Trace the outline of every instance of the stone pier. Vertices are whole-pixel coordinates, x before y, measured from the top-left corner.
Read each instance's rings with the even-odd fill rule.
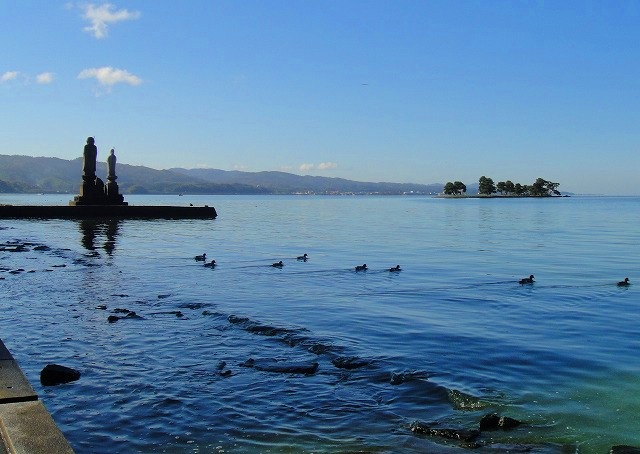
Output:
[[[0,453],[46,454],[55,453],[65,454],[74,452],[31,386],[19,366],[0,339]]]

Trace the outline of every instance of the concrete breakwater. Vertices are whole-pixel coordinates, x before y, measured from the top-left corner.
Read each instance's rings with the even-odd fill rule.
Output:
[[[74,206],[52,205],[46,206],[32,205],[28,206],[12,205],[0,205],[0,219],[39,218],[77,219],[90,218],[145,219],[204,219],[217,217],[217,213],[214,207],[178,206],[141,206],[119,205],[86,205]]]
[[[18,453],[41,454],[56,452],[61,454],[74,452],[64,436],[55,423],[16,362],[1,340],[0,342],[0,453]]]

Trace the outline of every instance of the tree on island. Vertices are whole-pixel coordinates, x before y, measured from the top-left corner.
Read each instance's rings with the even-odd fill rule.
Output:
[[[447,182],[443,189],[444,194],[449,195],[460,195],[466,192],[467,189],[465,184],[460,181],[452,182]]]
[[[482,176],[479,180],[479,194],[490,195],[498,191],[502,195],[512,195],[524,197],[537,197],[560,196],[561,194],[557,189],[560,183],[555,183],[538,177],[532,185],[523,185],[519,183],[514,184],[511,180],[498,182],[494,187],[492,179]]]
[[[537,178],[535,182],[529,187],[530,195],[535,196],[550,196],[554,195],[558,196],[562,194],[557,190],[559,183],[554,183],[550,181],[545,180],[541,178]]]
[[[479,181],[478,194],[490,195],[496,193],[496,187],[492,179],[484,176],[480,176]]]

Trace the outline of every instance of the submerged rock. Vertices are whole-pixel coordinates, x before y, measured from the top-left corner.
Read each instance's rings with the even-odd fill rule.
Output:
[[[43,386],[52,386],[67,383],[78,380],[81,376],[80,372],[74,369],[55,364],[49,364],[40,372],[40,381]]]
[[[429,425],[419,422],[415,422],[411,424],[410,428],[412,432],[426,435],[434,437],[439,437],[467,442],[472,442],[480,435],[480,431],[473,429],[465,429],[443,428],[432,427]]]
[[[520,425],[521,422],[512,418],[503,416],[494,413],[492,414],[488,414],[483,417],[480,422],[480,430],[496,430],[500,429],[507,430],[512,429]]]
[[[610,453],[611,454],[640,454],[640,447],[636,447],[625,445],[616,445],[611,448]]]
[[[360,368],[369,365],[369,361],[356,357],[337,357],[332,360],[332,364],[337,368],[350,370]]]
[[[310,375],[315,373],[319,367],[319,363],[314,361],[310,362],[300,361],[281,361],[272,358],[268,359],[260,359],[258,360],[250,359],[241,365],[247,367],[252,367],[260,371],[279,373],[296,374],[301,374]]]

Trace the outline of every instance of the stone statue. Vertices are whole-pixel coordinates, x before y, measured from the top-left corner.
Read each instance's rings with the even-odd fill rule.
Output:
[[[107,180],[109,181],[113,181],[117,179],[117,177],[115,171],[116,162],[117,160],[115,154],[115,150],[111,148],[110,154],[107,159],[108,171]]]
[[[87,137],[87,143],[84,147],[83,160],[83,179],[86,181],[91,181],[95,180],[96,174],[96,170],[97,148],[93,137]]]

